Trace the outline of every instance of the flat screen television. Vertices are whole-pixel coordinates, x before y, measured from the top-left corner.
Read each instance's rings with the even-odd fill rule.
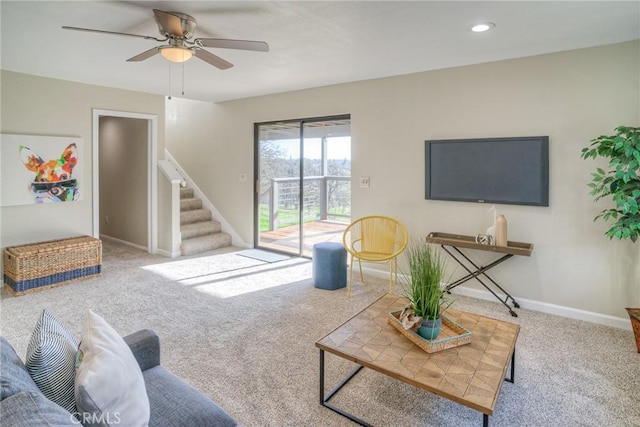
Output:
[[[425,140],[425,188],[425,199],[489,203],[541,206],[549,206],[549,136],[438,140]]]

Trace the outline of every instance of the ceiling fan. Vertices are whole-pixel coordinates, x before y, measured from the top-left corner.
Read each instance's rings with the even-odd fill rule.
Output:
[[[193,38],[197,23],[196,19],[189,15],[178,12],[169,12],[153,9],[155,20],[162,38],[126,33],[67,26],[61,26],[64,29],[134,37],[168,43],[148,50],[128,59],[129,62],[143,61],[159,53],[168,60],[172,62],[185,62],[194,56],[222,70],[234,67],[231,63],[207,51],[204,47],[234,49],[264,52],[269,52],[269,45],[263,41],[239,40],[215,38]]]

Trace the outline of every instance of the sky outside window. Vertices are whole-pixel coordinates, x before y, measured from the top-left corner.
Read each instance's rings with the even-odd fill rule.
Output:
[[[351,137],[331,137],[326,138],[327,144],[328,159],[345,160],[343,159],[351,160]],[[282,150],[284,154],[283,158],[299,158],[300,154],[299,139],[290,139],[288,140],[278,140],[278,145]],[[306,138],[304,154],[305,158],[310,159],[321,159],[321,138]]]

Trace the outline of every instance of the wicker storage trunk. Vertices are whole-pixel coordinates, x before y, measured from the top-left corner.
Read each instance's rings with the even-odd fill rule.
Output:
[[[100,240],[89,236],[78,237],[10,247],[6,248],[3,253],[4,273],[4,283],[13,294],[20,295],[32,291],[44,289],[94,277],[100,275],[102,270],[102,244]]]

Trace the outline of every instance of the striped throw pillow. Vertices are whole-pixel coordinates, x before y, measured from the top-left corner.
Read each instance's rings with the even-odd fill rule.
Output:
[[[75,359],[79,343],[74,334],[55,318],[50,312],[45,309],[38,320],[27,348],[26,361],[25,365],[31,376],[44,396],[61,406],[71,413],[76,413],[76,406],[74,392],[75,366]]]

